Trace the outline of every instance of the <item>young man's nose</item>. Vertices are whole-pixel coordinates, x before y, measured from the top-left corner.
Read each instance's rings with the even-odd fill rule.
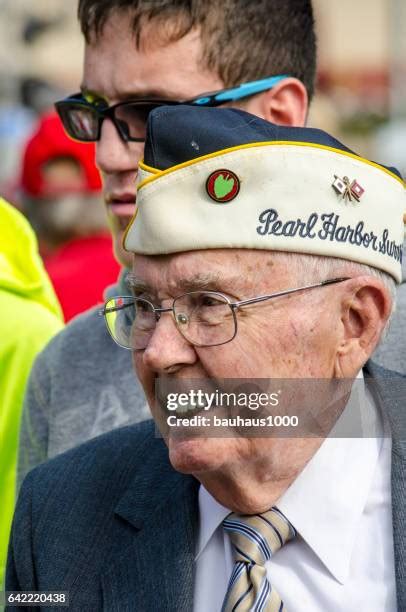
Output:
[[[100,139],[96,144],[96,164],[101,172],[105,174],[111,174],[132,171],[136,173],[139,161],[142,159],[144,150],[144,143],[130,142],[124,142],[120,136],[115,126],[109,119],[105,119],[102,125]]]

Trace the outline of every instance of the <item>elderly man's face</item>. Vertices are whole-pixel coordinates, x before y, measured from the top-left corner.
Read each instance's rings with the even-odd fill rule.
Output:
[[[155,383],[157,377],[168,376],[175,379],[226,378],[329,378],[334,377],[339,332],[340,304],[333,286],[283,297],[243,309],[237,314],[238,330],[236,337],[229,343],[219,346],[201,348],[192,346],[181,336],[170,313],[163,314],[145,351],[134,353],[135,368],[146,393],[153,415],[157,419],[159,409],[155,401]],[[301,282],[283,265],[278,255],[263,251],[233,250],[213,250],[182,253],[163,257],[135,256],[134,275],[147,289],[143,288],[141,295],[157,305],[171,306],[173,298],[183,293],[185,284],[200,290],[203,279],[206,289],[219,291],[236,301],[300,286]],[[180,440],[169,438],[170,460],[177,470],[198,474],[234,469],[245,456],[260,460],[262,453],[269,452],[269,441],[238,438],[220,439],[216,438]]]

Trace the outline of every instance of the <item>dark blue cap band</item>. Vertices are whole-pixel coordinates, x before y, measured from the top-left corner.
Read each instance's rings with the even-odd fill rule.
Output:
[[[157,107],[149,114],[144,159],[146,164],[157,169],[164,170],[193,159],[228,148],[259,142],[286,141],[306,143],[331,147],[345,152],[354,153],[340,142],[322,130],[310,128],[278,126],[241,110],[228,108],[215,108],[195,107],[187,105]],[[396,175],[401,178],[399,170],[382,166]]]

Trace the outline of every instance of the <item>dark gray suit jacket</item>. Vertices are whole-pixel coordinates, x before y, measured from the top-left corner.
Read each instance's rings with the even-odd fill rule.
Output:
[[[193,563],[198,521],[198,482],[192,477],[177,473],[170,465],[166,448],[162,440],[155,438],[153,422],[149,421],[103,435],[40,466],[31,472],[25,481],[18,502],[12,534],[7,574],[7,590],[61,590],[70,592],[70,610],[80,611],[137,612],[193,612]],[[393,435],[392,454],[392,495],[398,611],[406,611],[406,450],[404,394],[405,379],[369,364],[364,374],[374,377],[379,401],[388,415]]]

